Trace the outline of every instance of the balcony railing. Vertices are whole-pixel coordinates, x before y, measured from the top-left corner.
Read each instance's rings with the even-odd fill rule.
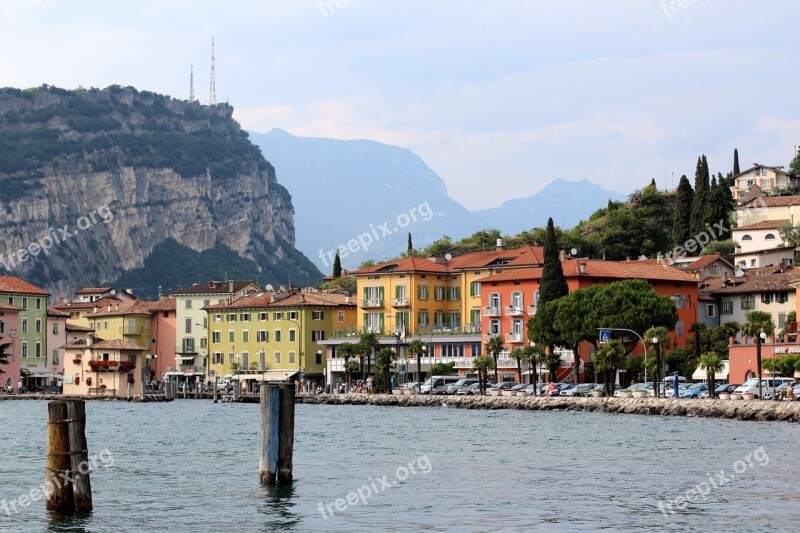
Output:
[[[537,306],[535,305],[530,305],[528,306],[527,307],[527,314],[531,316],[533,316],[535,315],[537,310]]]
[[[384,300],[381,298],[367,298],[362,300],[361,308],[380,308],[384,307]]]
[[[206,368],[202,366],[198,366],[186,365],[188,366],[167,367],[167,372],[190,373],[192,372],[197,373],[205,373]]]
[[[488,306],[484,308],[484,316],[491,317],[497,317],[501,316],[501,308],[499,307]]]
[[[496,333],[487,333],[483,335],[483,338],[484,342],[489,342],[492,338],[499,337],[500,337],[500,334]]]
[[[469,324],[441,325],[417,325],[412,335],[410,328],[406,328],[406,336],[408,340],[411,337],[426,337],[452,335],[476,335],[481,333],[481,326],[479,323]],[[374,333],[381,337],[396,337],[399,332],[398,328],[386,327],[382,328],[377,327],[357,328],[348,328],[340,330],[336,330],[330,338],[339,339],[344,339],[351,338],[355,343],[363,332]]]
[[[518,343],[523,342],[523,335],[520,333],[509,333],[505,334],[505,342],[510,343]]]
[[[393,300],[393,307],[406,307],[410,306],[410,299],[408,298],[396,298],[394,299]]]
[[[522,307],[512,306],[508,306],[506,309],[506,315],[509,316],[522,316],[525,314],[523,309]]]

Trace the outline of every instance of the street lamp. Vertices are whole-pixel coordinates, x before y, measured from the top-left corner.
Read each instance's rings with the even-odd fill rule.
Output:
[[[654,336],[652,339],[653,348],[656,359],[656,378],[660,377],[660,356],[658,348],[659,338]],[[654,394],[656,398],[660,397],[660,385],[656,388],[657,383],[654,383]]]
[[[758,382],[758,392],[759,400],[763,399],[762,382],[762,361],[761,344],[765,341],[767,336],[765,332],[761,331],[759,335],[756,336],[757,346],[757,360]]]
[[[421,377],[421,355],[418,351],[417,356],[417,365],[418,393],[421,394],[421,384],[422,386]],[[423,344],[421,348],[422,353],[425,354],[427,353],[428,349],[427,345]]]

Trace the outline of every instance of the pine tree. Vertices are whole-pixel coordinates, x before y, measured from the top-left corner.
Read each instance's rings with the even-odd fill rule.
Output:
[[[735,176],[739,174],[740,172],[739,158],[738,153],[738,149],[734,150],[733,171],[733,175]]]
[[[684,245],[690,237],[692,205],[694,193],[691,185],[687,177],[684,175],[680,178],[677,191],[676,206],[673,221],[673,243],[675,247]]]
[[[540,309],[546,302],[554,301],[570,293],[563,271],[559,255],[559,248],[552,218],[548,218],[543,252],[544,258],[543,270],[540,284],[538,305]]]
[[[408,234],[407,253],[410,258],[413,254],[412,236],[410,232]]]
[[[342,272],[342,268],[340,259],[338,249],[337,249],[333,265],[333,271],[332,275],[334,280],[341,278]]]

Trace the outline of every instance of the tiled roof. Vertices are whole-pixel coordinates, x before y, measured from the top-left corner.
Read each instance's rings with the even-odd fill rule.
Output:
[[[51,306],[52,309],[68,312],[72,310],[85,310],[92,309],[95,307],[106,307],[109,305],[115,305],[121,302],[121,300],[113,296],[109,296],[100,299],[94,302],[64,302]]]
[[[47,316],[55,318],[70,318],[70,313],[65,312],[58,309],[52,306],[49,306],[47,312]]]
[[[763,197],[755,198],[747,203],[742,205],[742,207],[747,208],[774,207],[782,207],[800,205],[800,196],[776,196],[774,197]]]
[[[11,312],[18,311],[22,311],[22,308],[4,303],[0,303],[0,311],[7,311]]]
[[[731,268],[735,268],[731,264],[722,257],[720,253],[716,253],[709,255],[700,257],[695,261],[685,266],[677,267],[687,271],[693,271],[701,269],[710,264],[720,259],[724,263]]]
[[[90,332],[95,331],[90,327],[86,327],[68,323],[64,326],[66,331],[79,332]]]
[[[252,284],[260,288],[257,283],[251,280],[231,280],[227,281],[212,281],[200,284],[196,284],[189,287],[176,290],[171,293],[173,296],[180,295],[215,294],[227,294],[237,292]]]
[[[779,252],[787,250],[792,250],[795,248],[791,246],[778,246],[759,250],[753,250],[746,252],[737,252],[730,255],[735,256],[741,256],[757,254],[764,254],[772,252]]]
[[[791,222],[787,219],[782,219],[780,220],[769,220],[755,223],[731,229],[735,232],[738,231],[765,230],[768,229],[778,229],[782,226]]]
[[[109,287],[102,287],[98,288],[83,288],[74,293],[77,295],[87,294],[85,295],[97,294],[101,294],[109,291],[113,288]]]
[[[484,268],[490,266],[494,263],[501,262],[508,266],[537,266],[542,265],[544,261],[543,254],[543,247],[537,246],[526,245],[519,248],[503,250],[495,250],[483,252],[474,252],[455,257],[449,262],[452,269]]]
[[[747,271],[744,280],[735,285],[729,285],[714,291],[714,294],[721,295],[725,295],[745,293],[754,293],[774,291],[791,291],[795,290],[793,284],[800,282],[800,269],[790,269],[783,273],[763,273],[759,272],[753,273],[752,271],[758,269],[751,269]],[[729,278],[729,282],[733,278]],[[740,280],[743,278],[735,278]]]
[[[562,261],[562,269],[566,278],[579,277],[586,277],[624,279],[664,280],[696,283],[698,280],[693,276],[676,268],[650,261],[633,260],[629,261],[616,261],[573,259]],[[536,279],[541,277],[542,269],[538,268],[533,269],[511,270],[495,275],[478,280],[484,282]],[[587,266],[584,274],[580,272],[582,262]]]
[[[112,305],[110,305],[110,312],[108,305],[102,307],[98,306],[98,311],[87,313],[85,318],[93,318],[109,316],[132,315],[130,314],[145,315],[151,315],[152,313],[148,305],[149,303],[137,299],[124,302],[116,302]]]
[[[145,302],[145,305],[152,311],[176,311],[176,297],[162,297],[161,299],[155,302]]]
[[[428,258],[414,257],[409,257],[385,262],[361,269],[349,272],[349,275],[356,275],[379,274],[385,272],[419,272],[446,273],[451,272],[444,264],[432,261]]]
[[[49,296],[49,293],[19,278],[12,276],[0,276],[0,293],[30,294],[32,295]]]
[[[106,340],[94,343],[89,348],[96,349],[119,350],[126,350],[147,351],[147,349],[127,342],[122,340]]]
[[[294,307],[356,307],[355,298],[343,294],[335,293],[302,292],[282,293],[265,292],[241,298],[229,304],[218,304],[205,307],[208,311],[215,310],[256,309]]]

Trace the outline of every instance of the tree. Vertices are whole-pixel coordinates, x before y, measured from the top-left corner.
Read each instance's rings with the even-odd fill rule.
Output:
[[[705,256],[720,253],[722,257],[729,262],[733,263],[733,253],[735,253],[736,243],[732,240],[719,240],[710,242],[703,250],[700,255]]]
[[[789,173],[795,175],[800,175],[800,152],[799,151],[795,157],[792,160],[789,165]]]
[[[699,361],[700,368],[706,370],[707,379],[709,384],[709,398],[714,398],[715,384],[715,375],[724,369],[724,361],[718,354],[712,351],[703,353],[700,358]]]
[[[581,289],[561,298],[553,303],[556,309],[552,326],[558,332],[558,336],[573,352],[573,358],[575,373],[575,382],[580,383],[580,360],[579,347],[582,342],[590,342],[596,349],[600,316],[596,313],[601,307],[596,299],[603,295],[602,286],[596,285],[585,289]],[[580,320],[575,319],[580,316]]]
[[[416,339],[409,343],[408,350],[408,354],[412,356],[416,356],[417,364],[417,382],[418,392],[422,393],[421,392],[422,375],[421,368],[421,355],[427,351],[427,345],[420,339]]]
[[[694,192],[691,215],[690,232],[691,236],[699,235],[704,231],[707,223],[709,197],[709,179],[707,162],[704,155],[698,158],[695,175]]]
[[[348,392],[352,391],[352,374],[361,372],[361,368],[357,360],[346,360],[344,365],[344,369],[346,373],[347,377],[348,385]]]
[[[632,330],[643,337],[647,328],[660,326],[670,330],[674,329],[678,317],[674,302],[668,297],[659,295],[647,281],[640,279],[633,279],[616,282],[601,286],[594,300],[596,307],[594,312],[598,315],[597,328],[624,328]]]
[[[348,392],[351,387],[351,374],[353,371],[360,372],[360,367],[356,361],[350,361],[350,358],[357,355],[357,347],[356,343],[343,343],[336,348],[336,355],[344,359],[344,369],[347,375],[348,387]],[[355,367],[352,365],[349,363],[355,363]]]
[[[767,337],[773,333],[773,326],[771,314],[763,311],[750,311],[745,314],[746,323],[743,327],[743,332],[747,335],[756,337],[757,351],[758,398],[762,400],[762,367],[761,344],[762,340],[760,336],[763,332]]]
[[[473,358],[472,369],[478,373],[479,384],[481,395],[485,395],[488,377],[488,371],[495,368],[493,360],[487,356],[477,356]]]
[[[510,353],[511,357],[517,361],[517,367],[519,379],[519,383],[522,383],[522,370],[521,366],[523,361],[527,361],[528,357],[523,347],[514,347]]]
[[[616,378],[617,369],[621,367],[625,358],[625,348],[620,340],[614,339],[601,345],[595,352],[592,357],[597,371],[603,374],[605,395],[609,396],[613,395],[614,385]]]
[[[570,292],[563,271],[559,255],[559,248],[552,218],[548,218],[543,254],[543,268],[539,291],[539,305],[556,300],[561,297],[565,296]]]
[[[8,353],[7,351],[9,344],[0,344],[0,365],[8,365]],[[4,372],[0,366],[0,374],[3,374]]]
[[[397,355],[393,349],[388,347],[385,347],[378,352],[376,359],[376,375],[381,376],[382,378],[384,390],[391,395],[391,380],[390,373],[392,361],[395,360]]]
[[[738,149],[734,149],[733,164],[733,176],[737,176],[740,172]]]
[[[457,375],[458,373],[455,368],[455,362],[450,362],[448,363],[436,363],[431,366],[430,375]]]
[[[364,332],[360,336],[359,342],[356,345],[357,352],[361,359],[361,363],[362,373],[364,370],[364,359],[366,355],[366,376],[362,375],[362,380],[365,380],[369,376],[371,365],[370,363],[372,354],[378,343],[377,334]]]
[[[342,274],[342,268],[338,248],[334,259],[332,276],[334,280],[340,279]]]
[[[690,183],[687,177],[684,174],[680,179],[676,196],[675,213],[673,219],[673,244],[675,247],[682,246],[691,238],[691,217],[694,192]]]
[[[786,243],[787,245],[795,248],[800,246],[800,227],[796,226],[793,226],[791,222],[788,222],[780,226],[779,231],[782,241]]]
[[[561,364],[561,360],[560,355],[553,351],[549,351],[544,354],[540,357],[541,364],[547,368],[549,373],[549,382],[555,382],[557,378],[557,371]]]
[[[498,357],[499,355],[505,348],[503,341],[499,336],[495,336],[490,338],[486,345],[486,352],[493,357],[494,365],[495,382],[498,383],[498,369],[497,371]]]
[[[410,258],[413,254],[412,236],[410,232],[408,233],[407,252],[407,253]]]
[[[660,397],[660,381],[663,365],[662,356],[671,346],[671,340],[669,334],[671,328],[660,326],[656,326],[646,330],[643,336],[645,342],[652,345],[654,349],[653,357],[648,361],[648,365],[653,371],[653,376],[654,392],[656,397]]]

